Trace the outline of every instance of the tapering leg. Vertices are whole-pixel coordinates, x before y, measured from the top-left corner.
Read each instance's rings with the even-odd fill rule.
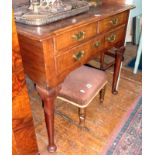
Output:
[[[60,89],[59,87],[57,88],[53,88],[45,89],[37,85],[36,88],[40,96],[44,103],[44,111],[46,124],[48,136],[48,139],[49,143],[47,148],[49,152],[55,152],[57,148],[55,144],[54,143],[54,102],[57,96],[57,94]]]
[[[99,93],[100,97],[100,104],[103,104],[105,94],[106,88],[106,84],[100,91]]]
[[[84,127],[85,125],[86,112],[86,108],[80,108],[78,109],[79,119],[79,124]]]
[[[122,62],[125,49],[125,47],[122,47],[120,48],[116,51],[116,54],[115,65],[114,70],[113,81],[112,88],[112,92],[114,95],[118,94],[117,88],[117,84],[120,70],[121,62]]]
[[[106,53],[102,52],[100,54],[100,69],[103,70],[104,68],[104,58],[105,54]]]

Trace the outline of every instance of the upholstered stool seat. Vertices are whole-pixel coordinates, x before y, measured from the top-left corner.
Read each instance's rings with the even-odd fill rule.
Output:
[[[64,82],[62,85],[62,89],[61,89],[59,94],[58,97],[59,98],[66,101],[71,104],[78,107],[79,109],[79,114],[80,124],[83,125],[84,125],[85,117],[85,109],[98,93],[100,92],[100,101],[103,102],[104,94],[105,89],[104,89],[107,82],[107,78],[105,72],[100,70],[85,66],[83,66],[75,70],[68,75],[64,81]]]

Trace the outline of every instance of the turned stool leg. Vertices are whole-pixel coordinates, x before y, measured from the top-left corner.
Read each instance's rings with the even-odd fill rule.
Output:
[[[100,104],[103,104],[105,94],[106,88],[106,84],[100,91],[99,93],[100,97]]]
[[[80,108],[78,109],[79,119],[79,124],[84,127],[85,125],[86,112],[86,108]]]

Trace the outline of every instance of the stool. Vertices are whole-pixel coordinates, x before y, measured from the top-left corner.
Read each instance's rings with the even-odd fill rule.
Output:
[[[100,70],[85,66],[83,66],[75,70],[68,75],[64,81],[63,85],[62,83],[62,88],[59,93],[58,96],[59,99],[66,101],[71,104],[77,107],[78,107],[79,120],[79,124],[82,126],[85,126],[86,110],[86,108],[89,104],[100,91],[100,103],[103,103],[105,91],[105,87],[107,83],[107,78],[105,72]]]

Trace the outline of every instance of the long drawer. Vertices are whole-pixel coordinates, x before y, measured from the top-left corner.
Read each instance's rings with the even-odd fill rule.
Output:
[[[99,22],[99,33],[103,32],[107,32],[112,29],[124,24],[127,24],[128,17],[127,19],[128,15],[128,11],[121,13],[107,18],[100,21]]]
[[[58,75],[67,70],[71,68],[75,68],[80,65],[85,63],[95,55],[97,55],[95,54],[103,49],[104,49],[104,36],[100,37],[98,37],[89,41],[86,42],[82,44],[81,45],[71,49],[60,55],[56,57],[56,59]]]
[[[78,45],[80,42],[95,36],[97,33],[97,22],[95,22],[90,24],[89,24],[74,28],[68,31],[65,31],[59,34],[55,37],[55,42],[56,50],[58,51],[64,48],[68,47],[72,47],[74,45]]]

